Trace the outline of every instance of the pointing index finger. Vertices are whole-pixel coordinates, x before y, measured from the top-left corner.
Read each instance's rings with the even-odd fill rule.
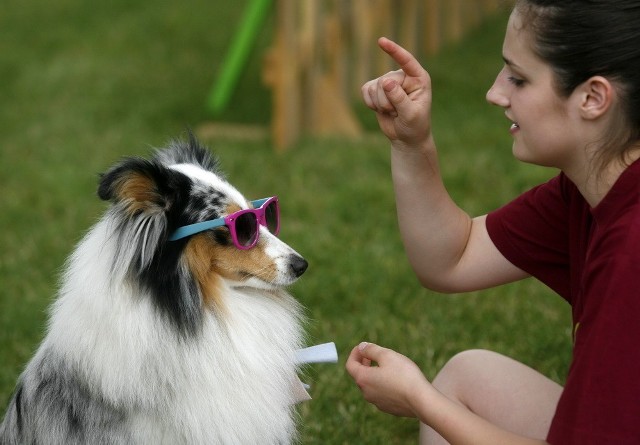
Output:
[[[391,56],[404,72],[407,76],[414,77],[419,77],[423,74],[424,70],[420,64],[411,53],[401,46],[385,37],[381,37],[378,41],[378,45],[390,56]]]

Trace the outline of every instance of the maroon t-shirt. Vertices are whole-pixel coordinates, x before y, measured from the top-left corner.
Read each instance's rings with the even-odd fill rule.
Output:
[[[547,440],[552,444],[640,444],[640,160],[624,171],[613,187],[597,207],[591,208],[571,181],[562,173],[548,182],[527,192],[505,206],[489,214],[487,218],[487,229],[495,245],[510,262],[543,282],[567,300],[572,306],[574,338],[573,356],[566,383],[554,417]]]

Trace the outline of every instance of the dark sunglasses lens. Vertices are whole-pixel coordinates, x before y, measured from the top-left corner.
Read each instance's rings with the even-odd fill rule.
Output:
[[[258,225],[256,216],[252,213],[245,213],[236,218],[235,225],[236,236],[239,244],[245,247],[254,243],[258,235]]]
[[[268,230],[272,233],[276,234],[278,227],[278,213],[277,202],[273,201],[265,209],[265,218],[267,225]]]

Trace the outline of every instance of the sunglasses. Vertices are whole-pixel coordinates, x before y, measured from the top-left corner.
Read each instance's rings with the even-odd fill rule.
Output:
[[[275,235],[279,234],[280,224],[278,197],[273,197],[250,201],[254,208],[250,209],[240,210],[225,217],[201,222],[180,227],[173,232],[169,238],[170,241],[174,241],[208,230],[218,227],[225,226],[229,229],[234,244],[238,249],[245,250],[251,249],[257,244],[259,237],[259,229],[260,225],[266,227],[269,231]]]

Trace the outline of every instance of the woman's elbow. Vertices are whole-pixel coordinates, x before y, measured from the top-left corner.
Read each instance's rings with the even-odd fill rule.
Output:
[[[420,284],[425,288],[432,291],[445,294],[451,294],[463,292],[465,291],[464,287],[460,285],[459,280],[443,275],[434,276],[422,274],[416,272],[416,276]]]

